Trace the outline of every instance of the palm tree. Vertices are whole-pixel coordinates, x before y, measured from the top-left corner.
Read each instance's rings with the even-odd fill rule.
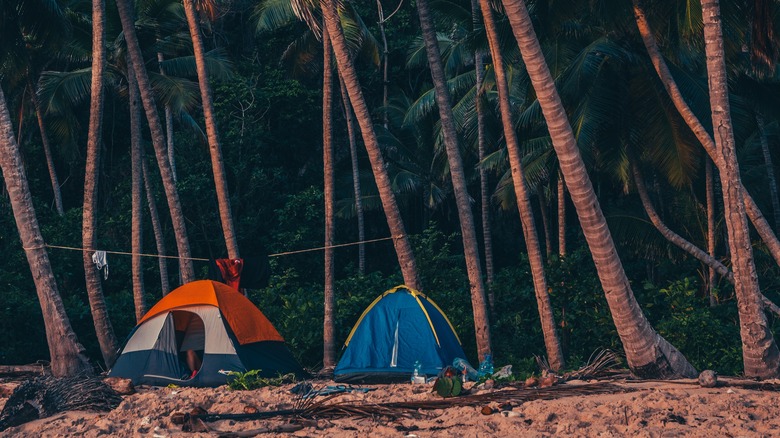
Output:
[[[523,169],[518,138],[515,132],[509,100],[509,88],[505,72],[503,57],[500,50],[498,35],[492,9],[487,0],[482,0],[480,4],[493,62],[495,79],[498,90],[499,103],[507,150],[509,157],[513,185],[517,201],[517,206],[520,217],[534,284],[534,288],[549,362],[552,369],[556,371],[563,369],[565,363],[558,337],[555,330],[555,322],[549,297],[541,251],[534,221],[530,198]],[[541,198],[543,188],[539,187],[538,194]],[[548,251],[552,248],[548,240]]]
[[[184,283],[194,280],[194,273],[185,223],[177,189],[173,180],[172,171],[170,164],[154,97],[134,26],[133,11],[129,0],[120,0],[116,2],[131,62],[137,78],[143,105],[151,134],[152,141],[170,212],[178,251],[181,276]]]
[[[686,102],[665,61],[662,56],[651,30],[644,10],[638,0],[633,0],[635,20],[644,44],[654,67],[666,91],[680,114],[700,142],[707,153],[717,164],[717,152],[716,143]],[[740,181],[741,196],[744,200],[746,213],[758,233],[776,262],[780,265],[780,242],[755,202]]]
[[[43,148],[46,160],[52,187],[56,211],[60,216],[64,215],[64,209],[62,199],[62,194],[58,178],[54,164],[53,156],[46,127],[44,120],[44,115],[39,101],[37,87],[28,76],[28,86],[30,89],[30,94],[38,123]]]
[[[716,153],[714,160],[719,172],[724,200],[725,216],[739,313],[745,375],[749,377],[774,378],[780,375],[780,352],[774,339],[761,305],[760,292],[754,262],[743,198],[743,190],[736,156],[733,129],[731,119],[719,2],[718,0],[702,0],[705,48],[713,127],[716,133],[715,137]]]
[[[117,353],[118,343],[108,316],[100,276],[93,263],[91,251],[96,249],[96,232],[97,184],[100,159],[100,150],[102,146],[103,88],[106,49],[104,40],[105,6],[103,0],[92,0],[93,47],[90,114],[86,158],[82,230],[82,247],[86,249],[82,254],[88,297],[96,332],[104,362],[108,368],[114,363]]]
[[[711,159],[704,156],[705,164],[705,182],[707,217],[707,235],[708,255],[714,258],[716,249],[715,208],[715,201],[713,172]],[[707,282],[710,307],[716,306],[716,298],[714,294],[715,278],[715,269],[709,266],[708,273],[708,278]]]
[[[766,169],[770,192],[770,196],[772,204],[775,222],[775,229],[776,231],[780,230],[780,200],[778,194],[777,184],[774,172],[774,167],[771,156],[766,131],[765,123],[763,115],[757,112],[756,115],[756,119],[761,146],[762,153]]]
[[[0,166],[22,245],[29,265],[41,307],[50,356],[52,375],[59,377],[72,376],[82,373],[91,373],[91,367],[86,356],[84,347],[79,343],[66,314],[53,273],[35,212],[18,145],[14,136],[10,115],[2,88],[0,88]]]
[[[339,75],[339,87],[342,99],[345,115],[350,151],[354,202],[358,228],[358,241],[361,242],[358,246],[358,271],[360,275],[365,275],[365,264],[366,260],[365,253],[365,235],[364,212],[360,179],[360,175],[357,151],[355,119],[353,109],[348,97],[345,84]]]
[[[158,212],[152,189],[145,158],[141,162],[142,177],[144,185],[151,222],[158,256],[158,262],[160,274],[162,296],[167,295],[170,290],[168,274],[167,259],[165,258],[166,250],[165,242]]]
[[[335,307],[334,278],[335,274],[333,254],[334,232],[334,170],[333,159],[332,106],[333,77],[331,45],[327,28],[322,28],[323,56],[322,116],[323,124],[323,157],[325,228],[324,245],[324,321],[323,336],[324,344],[323,367],[329,369],[336,366],[334,313]]]
[[[239,251],[234,229],[227,184],[214,111],[213,100],[209,83],[202,37],[200,31],[199,18],[193,0],[183,0],[184,8],[186,14],[193,46],[201,95],[203,110],[215,183],[221,222],[229,258],[240,258]]]
[[[558,255],[562,258],[566,256],[566,228],[565,197],[565,186],[562,174],[558,170],[557,187],[557,200],[558,206],[557,210],[558,214]]]
[[[143,175],[142,166],[144,158],[142,145],[140,99],[136,78],[130,62],[127,62],[128,95],[130,116],[131,142],[131,236],[132,259],[131,264],[133,283],[133,292],[136,321],[140,320],[146,312],[145,295],[141,254],[143,250],[142,206],[143,186]]]
[[[461,232],[470,287],[478,354],[481,360],[491,352],[490,329],[486,301],[486,293],[482,275],[477,240],[464,169],[458,142],[458,136],[452,112],[451,101],[441,60],[438,42],[427,0],[417,0],[417,8],[430,69],[436,93],[436,101],[439,111],[443,139],[448,159],[455,200],[461,225]]]
[[[349,53],[345,37],[340,27],[337,12],[333,0],[325,0],[322,4],[322,10],[325,24],[333,46],[338,69],[346,85],[349,97],[355,111],[369,158],[374,176],[388,224],[405,284],[412,288],[420,290],[421,286],[412,249],[404,226],[396,200],[391,188],[391,184],[369,112]]]
[[[483,166],[479,166],[482,229],[485,258],[486,281],[488,288],[488,299],[491,312],[494,312],[494,293],[490,287],[494,279],[494,270],[492,242],[492,234],[490,220],[490,204],[487,169]],[[475,108],[477,115],[477,129],[478,159],[481,164],[485,158],[487,138],[486,134],[483,84],[485,72],[482,49],[476,49],[474,56],[476,79],[475,87],[477,91],[475,98]],[[472,28],[475,32],[482,24],[479,0],[471,0],[472,22]]]
[[[522,0],[501,0],[507,15],[545,119],[569,194],[574,204],[601,283],[619,336],[623,344],[628,364],[634,373],[643,377],[692,377],[697,373],[685,357],[655,331],[639,307],[627,278],[583,162],[563,106],[544,58],[525,4]]]

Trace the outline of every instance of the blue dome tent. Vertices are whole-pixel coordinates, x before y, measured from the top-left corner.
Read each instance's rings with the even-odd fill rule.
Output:
[[[358,320],[345,343],[343,355],[334,371],[334,379],[338,382],[373,383],[408,380],[413,372],[415,362],[420,361],[422,373],[430,376],[438,374],[444,366],[451,365],[455,357],[466,358],[460,342],[452,325],[439,307],[424,294],[402,285],[386,291],[370,304]]]

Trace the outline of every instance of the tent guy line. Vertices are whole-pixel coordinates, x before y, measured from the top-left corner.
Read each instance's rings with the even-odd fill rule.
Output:
[[[380,238],[327,246],[277,253],[268,255],[268,257],[276,257],[318,251],[328,249],[344,247],[357,245],[365,243],[372,243],[382,241],[391,240],[396,237]],[[186,259],[196,261],[209,261],[209,259],[204,258],[184,257],[164,255],[118,251],[105,250],[104,252],[108,254],[125,255],[137,255],[143,257],[163,258],[172,259]],[[41,246],[30,248],[22,248],[26,251],[47,248],[61,249],[85,252],[93,252],[97,250],[85,248],[64,246],[45,244]]]

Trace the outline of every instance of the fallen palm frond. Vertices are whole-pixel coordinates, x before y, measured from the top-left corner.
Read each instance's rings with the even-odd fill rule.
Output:
[[[576,370],[566,373],[562,376],[562,380],[566,381],[578,379],[591,379],[613,375],[615,370],[620,364],[620,360],[617,354],[609,350],[604,349],[595,351],[591,356],[586,365]]]
[[[208,422],[223,420],[254,420],[285,416],[293,416],[305,418],[373,417],[381,417],[396,418],[412,416],[422,411],[465,406],[478,406],[493,402],[519,404],[534,400],[550,400],[564,397],[629,392],[634,390],[607,383],[590,384],[571,386],[557,386],[540,389],[516,389],[496,391],[490,393],[456,397],[441,400],[393,402],[374,404],[328,403],[335,395],[316,401],[309,401],[298,403],[291,409],[243,414],[213,414],[197,415],[202,420]]]
[[[40,418],[46,418],[59,412],[80,410],[93,411],[109,411],[120,405],[122,398],[118,393],[108,386],[99,378],[80,375],[67,378],[41,377],[26,381],[18,386],[9,398],[0,414],[0,431]]]

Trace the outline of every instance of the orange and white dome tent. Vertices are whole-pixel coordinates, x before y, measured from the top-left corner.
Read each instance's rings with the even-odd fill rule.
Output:
[[[134,384],[194,386],[217,386],[227,383],[227,371],[243,372],[260,369],[259,377],[275,377],[280,374],[294,373],[299,377],[308,376],[289,350],[282,337],[261,311],[243,295],[227,285],[209,280],[201,280],[186,284],[169,293],[147,312],[131,333],[109,375],[132,379]],[[202,364],[194,377],[190,378],[190,371],[185,360],[185,350],[195,350],[202,360]]]

